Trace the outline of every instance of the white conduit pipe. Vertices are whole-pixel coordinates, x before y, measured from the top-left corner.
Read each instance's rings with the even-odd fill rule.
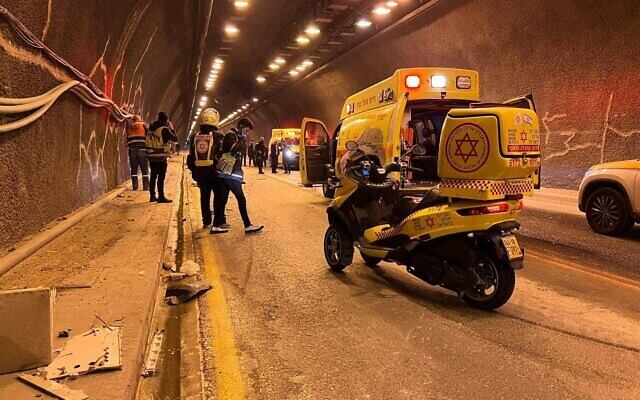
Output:
[[[32,123],[44,115],[60,96],[67,91],[74,93],[82,102],[91,107],[96,108],[108,108],[111,114],[118,122],[122,122],[133,117],[133,115],[121,109],[110,99],[100,97],[95,94],[90,88],[78,81],[70,81],[60,85],[41,95],[28,98],[0,98],[0,115],[12,115],[37,110],[26,117],[4,124],[0,124],[0,133],[6,133],[23,127]]]
[[[69,216],[69,218],[61,222],[50,229],[36,235],[25,243],[12,252],[5,256],[0,258],[0,277],[4,274],[49,243],[77,224],[86,217],[92,214],[98,209],[115,198],[127,189],[127,186],[122,186],[105,195],[87,207]]]

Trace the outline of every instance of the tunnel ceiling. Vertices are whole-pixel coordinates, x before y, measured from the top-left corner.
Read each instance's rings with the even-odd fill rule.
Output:
[[[201,71],[192,110],[192,130],[201,109],[209,106],[216,107],[225,118],[232,119],[248,109],[252,104],[265,99],[290,85],[379,32],[421,6],[435,1],[401,0],[394,1],[370,0],[228,0],[215,2]]]

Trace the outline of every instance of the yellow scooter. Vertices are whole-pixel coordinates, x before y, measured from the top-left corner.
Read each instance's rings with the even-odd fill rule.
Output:
[[[352,263],[355,247],[359,250],[367,265],[374,266],[383,260],[407,266],[408,272],[433,285],[438,285],[458,293],[469,305],[481,309],[494,309],[503,305],[510,299],[515,287],[515,270],[522,268],[524,255],[514,235],[521,225],[516,221],[523,207],[521,195],[495,200],[484,200],[457,198],[442,196],[437,186],[427,192],[419,199],[401,195],[400,182],[393,175],[404,177],[412,171],[421,172],[410,166],[409,157],[425,155],[426,148],[417,144],[402,158],[386,166],[376,165],[377,157],[369,157],[358,142],[349,141],[340,163],[344,172],[337,187],[336,196],[327,211],[330,224],[325,234],[324,245],[325,258],[332,270],[341,271]]]

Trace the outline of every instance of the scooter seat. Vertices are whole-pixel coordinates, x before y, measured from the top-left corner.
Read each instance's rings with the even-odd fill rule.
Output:
[[[394,213],[396,216],[398,222],[403,220],[413,213],[440,203],[444,199],[439,194],[438,188],[432,188],[424,194],[420,201],[416,203],[415,201],[406,197],[395,206]]]

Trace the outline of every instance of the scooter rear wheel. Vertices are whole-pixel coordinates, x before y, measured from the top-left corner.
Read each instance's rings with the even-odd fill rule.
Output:
[[[337,271],[341,271],[352,263],[353,259],[354,249],[353,245],[347,233],[339,226],[331,224],[325,233],[324,246],[324,251],[326,260],[332,270]]]
[[[472,288],[465,289],[463,293],[463,300],[470,305],[475,308],[487,310],[492,310],[500,307],[506,303],[512,295],[515,287],[515,273],[513,269],[507,262],[489,254],[485,254],[476,268],[476,272],[482,280],[482,284]]]

